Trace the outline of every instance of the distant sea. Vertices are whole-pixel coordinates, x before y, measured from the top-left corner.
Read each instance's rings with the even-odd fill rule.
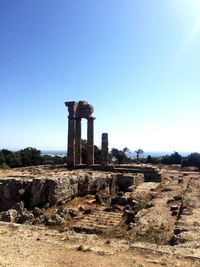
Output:
[[[175,152],[173,151],[144,151],[144,154],[142,156],[146,158],[149,154],[152,157],[161,157],[166,155],[170,155]],[[67,153],[67,151],[65,150],[43,150],[41,151],[43,155],[66,155]],[[180,155],[184,157],[190,154],[192,152],[179,152],[177,151]],[[134,156],[135,156],[135,152],[133,151],[131,151],[131,155]]]
[[[67,151],[65,150],[43,150],[41,151],[42,155],[66,155],[67,153]]]
[[[144,151],[144,152],[143,156],[146,157],[149,155],[152,157],[161,157],[166,155],[170,155],[174,153],[174,151]],[[183,157],[187,156],[191,153],[193,152],[183,152],[175,151],[177,152]]]

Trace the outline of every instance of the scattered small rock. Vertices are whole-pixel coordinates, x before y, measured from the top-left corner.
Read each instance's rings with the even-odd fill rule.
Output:
[[[34,215],[30,212],[24,211],[20,214],[19,214],[16,222],[21,224],[26,223],[30,223],[34,217]]]
[[[170,241],[170,245],[172,246],[177,245],[178,242],[176,241],[178,240],[177,235],[173,235],[173,236]]]
[[[178,212],[175,210],[173,210],[171,214],[173,216],[177,216]]]
[[[48,219],[46,223],[47,226],[54,226],[61,225],[65,223],[65,220],[58,215],[59,214],[55,214],[53,215],[49,218]]]
[[[162,192],[168,192],[172,191],[172,188],[168,187],[164,187],[161,191]]]
[[[175,205],[173,206],[171,206],[170,209],[172,211],[177,211],[179,207]]]
[[[131,222],[128,224],[128,230],[132,230],[133,229],[135,224]]]
[[[69,209],[69,211],[68,211],[70,216],[72,217],[76,217],[78,215],[77,211],[73,209]]]
[[[174,235],[177,235],[181,233],[181,229],[177,227],[174,229]]]
[[[81,245],[77,247],[77,251],[83,251],[84,249],[83,245]]]
[[[78,209],[84,213],[82,214],[91,214],[92,210],[91,208],[82,206]]]
[[[50,207],[50,203],[46,203],[44,206],[45,209],[48,209]]]
[[[81,245],[77,247],[77,251],[80,251],[87,252],[91,251],[91,248],[90,247],[86,247],[82,245]]]
[[[127,188],[127,192],[133,192],[136,188],[136,186],[134,185],[132,185]]]
[[[104,251],[100,251],[97,253],[101,256],[105,256],[105,252]]]
[[[41,209],[40,209],[37,207],[35,207],[32,212],[34,216],[35,217],[39,217],[39,216],[44,214]]]
[[[137,212],[129,210],[125,210],[124,213],[125,219],[126,217],[126,222],[127,224],[132,223],[136,222],[135,221],[135,217],[136,213]]]
[[[1,212],[0,219],[1,217],[1,221],[10,222],[16,222],[16,220],[18,213],[15,209],[9,209],[9,210]]]
[[[183,197],[179,195],[175,196],[172,198],[176,201],[179,201],[183,199]]]
[[[24,210],[24,203],[25,202],[21,201],[19,202],[15,204],[14,203],[13,209],[14,209],[18,212],[20,212]]]
[[[119,191],[117,194],[117,196],[121,197],[125,194],[124,193],[123,191]]]
[[[183,178],[181,177],[178,178],[178,183],[183,183]]]

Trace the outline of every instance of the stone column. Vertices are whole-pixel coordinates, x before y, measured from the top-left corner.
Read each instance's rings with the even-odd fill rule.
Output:
[[[101,155],[101,165],[103,166],[107,166],[109,163],[108,145],[108,135],[107,133],[103,133],[102,136],[102,140]]]
[[[87,131],[87,164],[89,165],[93,165],[94,163],[94,119],[96,118],[92,117],[90,117],[88,118]]]
[[[75,164],[75,123],[76,125],[75,119],[76,115],[76,111],[78,104],[78,102],[72,101],[67,101],[69,102],[65,102],[65,104],[68,108],[69,115],[68,118],[68,141],[67,158],[67,162],[69,166],[74,166]]]
[[[75,162],[75,118],[70,116],[68,118],[68,165],[70,166],[74,166]]]
[[[76,121],[76,126],[75,141],[75,164],[79,164],[78,165],[82,163],[82,154],[81,133],[81,118],[77,118]]]

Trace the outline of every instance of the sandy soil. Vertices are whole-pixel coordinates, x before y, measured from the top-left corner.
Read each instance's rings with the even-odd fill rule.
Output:
[[[174,266],[178,267],[191,266],[200,266],[200,258],[193,256],[187,254],[186,250],[179,250],[178,248],[160,247],[139,243],[135,244],[131,244],[127,241],[122,239],[120,240],[115,239],[109,240],[103,238],[95,235],[76,234],[70,231],[61,233],[55,230],[50,230],[46,228],[12,224],[4,223],[0,223],[0,266],[6,266],[21,267],[34,266],[41,267],[46,266],[50,267],[63,266],[81,267],[88,266],[94,267],[101,266],[115,266],[128,267],[135,266],[139,267],[146,266]]]

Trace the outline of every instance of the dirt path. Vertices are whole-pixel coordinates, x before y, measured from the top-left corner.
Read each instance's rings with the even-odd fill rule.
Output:
[[[187,256],[184,251],[174,253],[172,248],[163,248],[159,249],[155,247],[138,244],[131,244],[124,240],[119,240],[113,239],[109,241],[95,235],[76,234],[71,232],[60,233],[56,231],[43,228],[34,227],[2,223],[0,226],[0,266],[21,267],[34,266],[41,267],[45,266],[52,267],[60,266],[59,267],[69,266],[74,267],[86,266],[95,267],[99,266],[103,267],[112,266],[128,267],[135,266],[133,267],[170,266],[182,266],[200,266],[200,259],[191,256]]]

